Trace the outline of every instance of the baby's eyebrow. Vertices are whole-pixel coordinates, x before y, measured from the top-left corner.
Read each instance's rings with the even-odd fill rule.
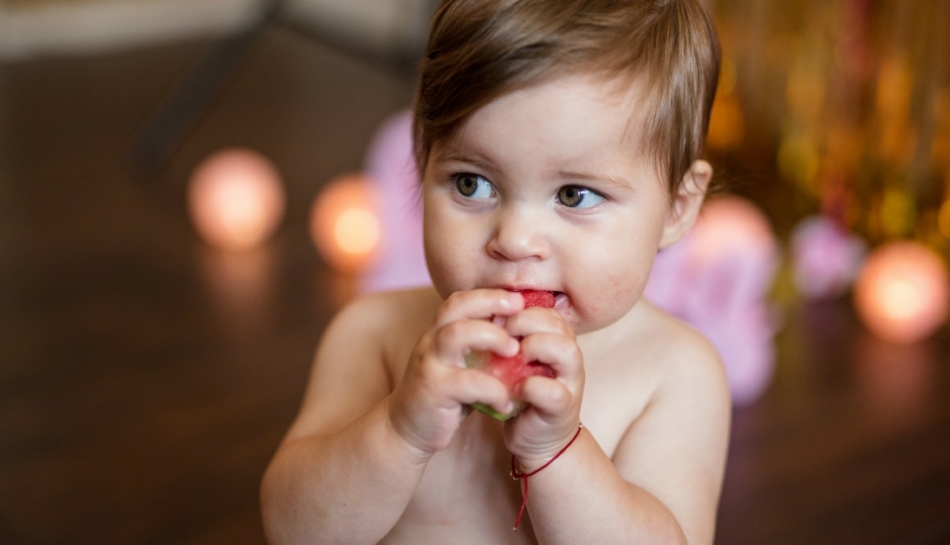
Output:
[[[488,169],[495,165],[491,161],[477,154],[463,153],[457,150],[451,149],[445,149],[435,154],[434,160],[438,163],[466,163],[482,169]]]
[[[604,182],[622,189],[629,189],[633,187],[630,181],[622,177],[613,176],[606,173],[597,173],[561,170],[555,173],[555,178],[559,180],[589,182]]]

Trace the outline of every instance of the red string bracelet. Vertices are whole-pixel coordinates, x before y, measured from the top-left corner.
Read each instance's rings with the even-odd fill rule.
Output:
[[[511,463],[511,470],[510,475],[515,480],[523,480],[523,500],[516,520],[512,531],[517,531],[523,516],[528,498],[529,482],[528,478],[536,474],[547,467],[565,452],[573,443],[577,438],[583,428],[583,424],[579,424],[577,431],[569,442],[556,454],[547,462],[539,468],[527,474],[523,473],[516,468],[516,457],[512,454]]]

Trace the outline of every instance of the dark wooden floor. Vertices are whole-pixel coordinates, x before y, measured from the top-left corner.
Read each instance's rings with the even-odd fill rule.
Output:
[[[352,289],[352,281],[328,271],[311,248],[305,229],[307,209],[320,184],[339,173],[359,169],[368,140],[381,121],[410,102],[412,82],[408,74],[363,62],[284,29],[274,29],[246,56],[233,81],[164,168],[154,173],[139,171],[131,159],[135,135],[173,85],[199,61],[209,43],[189,43],[92,58],[34,61],[0,66],[0,544],[263,543],[256,498],[260,475],[297,407],[313,350],[328,319]],[[780,337],[777,379],[767,395],[755,405],[737,410],[717,541],[723,544],[950,544],[950,341],[946,329],[926,344],[909,348],[887,347],[864,334],[846,303],[789,307]],[[280,165],[288,185],[289,215],[272,246],[247,256],[224,256],[205,249],[189,228],[181,198],[188,173],[204,155],[227,145],[251,145]]]

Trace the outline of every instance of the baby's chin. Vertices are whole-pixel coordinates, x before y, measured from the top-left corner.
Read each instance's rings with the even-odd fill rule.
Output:
[[[588,333],[602,329],[610,323],[608,323],[597,320],[584,319],[580,317],[571,309],[567,309],[564,311],[559,311],[576,335]]]
[[[560,312],[577,335],[599,331],[616,323],[628,315],[637,305],[638,301],[627,302],[609,301],[599,305],[585,305],[583,301],[568,306]]]

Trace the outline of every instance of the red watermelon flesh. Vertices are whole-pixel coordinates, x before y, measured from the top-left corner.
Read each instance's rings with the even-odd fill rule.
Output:
[[[525,308],[538,307],[553,309],[555,304],[554,292],[541,290],[524,290],[520,292],[525,300]]]
[[[477,403],[472,406],[478,410],[500,420],[507,420],[523,410],[525,406],[524,402],[514,397],[513,392],[517,385],[530,376],[542,376],[553,378],[557,376],[550,366],[536,361],[528,362],[520,352],[512,357],[503,357],[493,353],[475,352],[466,357],[466,367],[479,369],[489,373],[499,379],[508,389],[514,404],[514,409],[508,413],[500,413],[486,405]],[[537,307],[554,308],[554,295],[552,291],[530,290],[521,291],[525,301],[525,308]]]

